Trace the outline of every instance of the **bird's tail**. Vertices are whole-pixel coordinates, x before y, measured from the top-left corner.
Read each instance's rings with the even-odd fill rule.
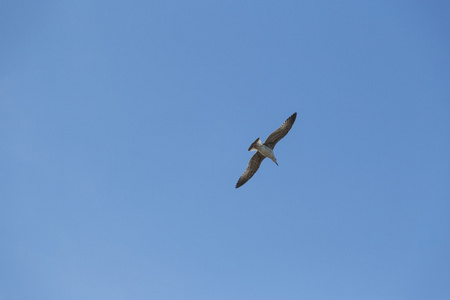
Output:
[[[261,138],[257,138],[251,145],[248,150],[249,151],[257,151],[257,147],[262,145],[262,143],[260,139]]]

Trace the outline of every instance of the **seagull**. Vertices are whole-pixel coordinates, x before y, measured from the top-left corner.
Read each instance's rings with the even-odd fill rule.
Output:
[[[280,128],[279,128],[269,135],[264,143],[261,142],[260,138],[257,138],[249,147],[248,151],[257,151],[250,160],[246,170],[244,172],[239,179],[236,185],[236,189],[245,184],[257,171],[260,166],[261,162],[267,157],[271,159],[274,163],[278,165],[277,161],[274,154],[273,150],[275,146],[289,131],[293,125],[296,119],[297,113],[295,112],[282,124]]]

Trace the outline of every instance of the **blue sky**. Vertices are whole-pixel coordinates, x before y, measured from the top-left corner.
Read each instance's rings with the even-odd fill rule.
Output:
[[[447,1],[240,1],[11,1],[1,4],[0,15],[0,176],[0,299],[384,299],[449,299],[450,257],[450,39]],[[240,189],[233,188],[253,153],[246,150],[257,137],[264,139],[295,111],[299,114],[291,131],[275,148],[279,166],[266,159],[254,177]]]

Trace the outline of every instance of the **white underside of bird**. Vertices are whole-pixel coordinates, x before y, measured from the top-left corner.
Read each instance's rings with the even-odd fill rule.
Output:
[[[278,165],[277,161],[275,157],[273,149],[270,148],[266,146],[261,142],[260,138],[258,138],[256,142],[256,144],[255,142],[250,150],[251,151],[256,151],[260,152],[263,156],[269,158],[275,163]]]

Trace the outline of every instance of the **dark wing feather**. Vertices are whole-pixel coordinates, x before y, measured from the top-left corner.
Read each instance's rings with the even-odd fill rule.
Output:
[[[287,134],[293,125],[295,121],[297,113],[295,113],[289,117],[281,126],[281,127],[276,130],[271,134],[269,136],[263,144],[273,149],[277,143],[278,142]]]
[[[239,179],[236,185],[236,188],[238,188],[244,184],[255,174],[264,158],[265,158],[261,153],[257,152],[252,156],[246,169]]]

